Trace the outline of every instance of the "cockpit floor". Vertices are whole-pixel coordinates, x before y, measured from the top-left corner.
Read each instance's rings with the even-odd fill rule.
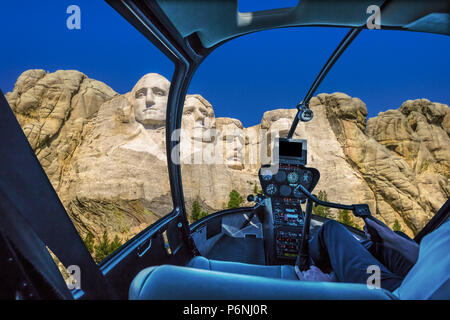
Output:
[[[264,245],[263,239],[259,238],[237,238],[224,234],[220,240],[214,245],[206,256],[207,258],[215,260],[228,261],[240,262],[244,263],[264,265],[265,264]]]

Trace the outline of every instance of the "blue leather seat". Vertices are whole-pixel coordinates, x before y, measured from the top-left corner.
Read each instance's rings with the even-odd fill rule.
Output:
[[[235,270],[245,271],[256,270],[261,276],[223,272],[195,268],[166,265],[147,268],[141,271],[132,282],[129,292],[129,298],[133,300],[183,300],[187,299],[198,300],[233,300],[246,299],[255,300],[259,299],[274,300],[342,299],[361,299],[378,300],[395,299],[396,297],[386,290],[380,289],[369,289],[366,285],[349,283],[317,282],[309,282],[281,279],[281,267],[277,269],[269,266],[258,266],[254,270],[254,266],[240,264]],[[222,267],[229,263],[214,262]],[[197,259],[198,263],[204,263],[205,261]],[[266,268],[271,271],[261,271]]]
[[[292,299],[298,300],[315,299],[369,299],[373,300],[384,299],[448,299],[450,295],[450,277],[448,273],[450,262],[450,256],[448,252],[448,245],[450,241],[450,217],[439,228],[423,238],[420,247],[419,258],[400,286],[394,293],[381,289],[369,289],[365,284],[324,282],[307,282],[298,280],[292,266],[264,266],[239,263],[209,260],[203,257],[196,257],[185,267],[166,265],[147,268],[141,271],[132,282],[129,292],[129,299],[197,299],[201,300],[214,299],[255,299],[281,299],[285,300]]]
[[[242,274],[243,275],[249,275],[265,277],[269,278],[293,280],[298,280],[298,279],[293,266],[287,265],[266,266],[262,265],[257,265],[242,263],[213,260],[211,260],[201,256],[196,256],[188,263],[187,267],[202,269],[213,271]]]
[[[438,229],[425,236],[421,241],[419,255],[417,262],[408,273],[400,286],[394,293],[401,299],[412,300],[432,299],[441,300],[450,300],[450,253],[449,249],[450,245],[450,218],[448,218]]]

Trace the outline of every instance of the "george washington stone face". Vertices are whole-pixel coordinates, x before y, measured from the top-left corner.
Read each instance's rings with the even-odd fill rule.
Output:
[[[156,127],[165,126],[167,103],[168,95],[170,86],[170,82],[164,77],[155,73],[151,73],[145,75],[138,81],[133,89],[131,98],[134,109],[135,117],[136,120],[145,126]]]

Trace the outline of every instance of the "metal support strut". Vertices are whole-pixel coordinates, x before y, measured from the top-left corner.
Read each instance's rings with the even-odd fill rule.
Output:
[[[330,57],[316,78],[305,97],[300,104],[296,107],[298,110],[296,117],[294,118],[287,138],[292,138],[298,124],[299,120],[301,120],[304,122],[312,120],[313,114],[309,107],[309,103],[315,92],[329,71],[333,66],[338,59],[346,49],[359,34],[362,29],[360,28],[354,28],[349,31]]]

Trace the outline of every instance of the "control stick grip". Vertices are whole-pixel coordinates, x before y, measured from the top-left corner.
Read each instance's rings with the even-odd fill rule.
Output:
[[[375,242],[382,243],[382,239],[379,235],[376,229],[375,229],[367,224],[366,219],[370,219],[376,223],[379,224],[379,222],[372,216],[368,205],[366,204],[354,204],[353,207],[353,212],[355,216],[364,219],[366,228],[368,233],[370,234],[371,240],[371,241],[375,243]]]

